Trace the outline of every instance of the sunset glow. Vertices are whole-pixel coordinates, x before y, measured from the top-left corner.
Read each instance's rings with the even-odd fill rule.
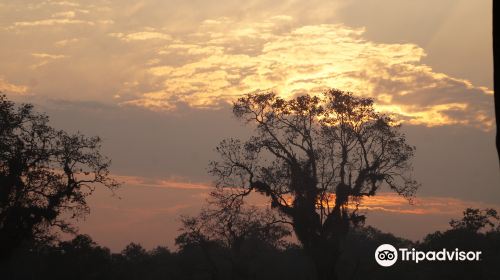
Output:
[[[275,92],[280,98],[291,99],[304,94],[318,95],[332,88],[374,99],[374,109],[392,117],[392,124],[401,124],[401,135],[409,146],[415,147],[411,176],[421,186],[410,201],[394,193],[385,185],[377,196],[362,198],[358,211],[367,215],[367,223],[415,240],[438,229],[443,229],[467,207],[500,209],[500,176],[494,143],[495,131],[490,0],[422,1],[368,0],[245,0],[199,0],[185,1],[163,0],[30,0],[14,1],[0,0],[0,93],[16,104],[29,103],[34,105],[34,110],[47,115],[51,126],[68,132],[101,137],[102,153],[111,159],[110,172],[124,186],[113,192],[98,188],[89,199],[90,216],[76,222],[83,233],[89,233],[104,245],[120,250],[131,241],[141,242],[150,248],[161,243],[173,247],[181,215],[197,214],[214,188],[216,178],[208,172],[210,162],[219,159],[215,149],[223,139],[233,138],[245,141],[256,134],[254,124],[246,125],[233,115],[232,103],[248,93]],[[248,202],[263,209],[270,206],[269,198],[253,191]],[[328,206],[333,206],[333,195]]]

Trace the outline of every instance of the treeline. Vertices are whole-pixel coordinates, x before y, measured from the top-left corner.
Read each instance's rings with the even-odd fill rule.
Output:
[[[107,248],[98,245],[88,235],[78,235],[70,241],[54,242],[38,242],[26,243],[16,251],[8,264],[2,268],[2,279],[206,279],[314,279],[314,265],[299,246],[284,242],[277,243],[255,238],[245,238],[238,245],[238,251],[219,240],[206,239],[204,244],[194,239],[185,239],[186,235],[194,232],[185,231],[177,239],[179,251],[172,251],[165,247],[158,247],[152,250],[145,250],[140,244],[130,243],[121,253],[113,253]],[[496,221],[496,213],[489,210],[467,209],[462,220],[452,220],[450,229],[429,234],[421,241],[415,242],[386,233],[369,226],[354,227],[343,241],[341,257],[337,265],[338,279],[500,279],[500,230]],[[418,263],[400,261],[390,268],[381,267],[375,262],[374,253],[377,247],[385,242],[396,247],[413,248],[426,251],[458,248],[464,250],[482,251],[481,260],[477,262],[430,262],[426,261]]]
[[[374,196],[383,184],[407,198],[413,196],[419,185],[411,176],[411,164],[414,148],[407,144],[405,136],[389,117],[375,112],[372,99],[354,97],[352,93],[331,89],[321,96],[307,95],[285,100],[272,93],[247,94],[233,105],[233,115],[245,124],[256,124],[253,137],[245,141],[231,138],[223,140],[216,149],[220,157],[209,164],[209,171],[216,179],[206,205],[197,217],[182,217],[181,233],[175,240],[178,250],[172,251],[162,246],[148,252],[138,244],[131,244],[118,254],[95,243],[89,236],[78,235],[71,241],[60,241],[52,234],[57,230],[67,233],[75,233],[70,217],[83,217],[91,211],[86,199],[98,187],[104,186],[113,191],[121,185],[110,175],[110,159],[101,153],[101,138],[74,134],[50,127],[48,116],[36,112],[31,104],[16,104],[0,94],[0,280],[35,279],[314,279],[322,280],[351,279],[500,279],[500,232],[497,212],[492,209],[467,209],[461,219],[450,221],[450,230],[429,234],[421,242],[413,242],[363,225],[366,216],[348,207],[351,201],[357,202],[368,196]],[[375,248],[384,243],[421,250],[470,250],[483,252],[478,262],[398,262],[390,268],[383,268],[374,261]],[[270,205],[265,209],[245,205],[245,198],[253,192],[269,198]],[[298,244],[289,243],[292,232]]]

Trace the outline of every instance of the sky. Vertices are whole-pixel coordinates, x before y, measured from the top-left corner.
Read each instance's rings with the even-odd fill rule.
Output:
[[[449,220],[458,217],[466,207],[495,207],[500,210],[500,177],[494,144],[493,80],[491,24],[491,1],[473,0],[412,1],[408,0],[322,0],[300,1],[161,0],[11,1],[0,0],[0,90],[13,101],[34,103],[40,111],[49,114],[53,127],[103,137],[103,152],[112,159],[112,173],[124,183],[115,197],[105,189],[98,189],[90,199],[91,214],[78,224],[82,233],[88,233],[99,243],[119,252],[130,241],[139,242],[147,248],[163,244],[175,249],[173,241],[178,232],[180,215],[193,215],[199,210],[211,189],[212,178],[207,174],[207,163],[216,157],[214,150],[220,140],[227,137],[247,138],[253,132],[239,123],[231,116],[231,102],[246,92],[273,91],[287,99],[306,93],[315,94],[332,87],[352,92],[358,96],[374,98],[378,111],[396,114],[401,121],[409,143],[417,147],[413,173],[421,185],[413,205],[385,190],[379,198],[366,201],[367,223],[407,238],[418,239],[430,232],[445,229]]]

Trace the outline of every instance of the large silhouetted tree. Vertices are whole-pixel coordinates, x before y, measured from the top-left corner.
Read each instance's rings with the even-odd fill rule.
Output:
[[[26,104],[17,106],[3,95],[0,98],[0,259],[6,259],[16,247],[24,241],[32,239],[39,239],[50,235],[50,229],[56,226],[65,231],[72,231],[72,226],[62,218],[62,213],[71,218],[86,214],[89,210],[86,201],[86,197],[91,194],[97,184],[101,184],[111,189],[118,187],[117,182],[110,178],[108,169],[110,161],[100,153],[100,144],[101,140],[97,137],[86,137],[80,134],[69,134],[61,130],[57,130],[49,126],[47,116],[34,112],[32,105]]]
[[[245,142],[235,139],[224,139],[217,148],[220,159],[211,163],[210,171],[216,178],[216,188],[225,190],[227,202],[242,200],[253,191],[269,196],[271,206],[287,216],[298,239],[315,264],[318,279],[336,279],[335,265],[339,257],[341,238],[347,234],[350,224],[365,220],[358,212],[358,207],[364,197],[374,196],[383,185],[406,197],[411,197],[419,186],[411,177],[411,160],[414,154],[414,147],[409,146],[400,128],[389,116],[377,113],[374,109],[372,99],[354,97],[351,93],[335,90],[328,90],[321,96],[302,96],[288,100],[283,99],[272,93],[249,94],[239,99],[233,106],[233,113],[239,119],[255,128],[255,135]]]

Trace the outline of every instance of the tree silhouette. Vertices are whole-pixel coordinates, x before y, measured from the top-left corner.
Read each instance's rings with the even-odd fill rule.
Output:
[[[216,187],[224,192],[229,204],[245,199],[253,190],[270,198],[270,205],[288,218],[298,239],[315,264],[317,279],[336,279],[335,267],[340,255],[339,243],[351,225],[364,221],[364,217],[357,212],[363,197],[374,196],[383,184],[405,197],[411,197],[419,185],[410,177],[411,165],[410,161],[414,153],[414,148],[408,145],[399,125],[395,125],[393,119],[374,110],[372,99],[355,97],[350,93],[331,89],[319,97],[306,95],[287,100],[281,98],[272,93],[249,94],[239,99],[233,106],[233,114],[246,124],[255,125],[255,135],[245,142],[235,139],[224,139],[217,148],[220,159],[211,163],[210,171],[216,178]]]
[[[40,239],[50,235],[50,230],[54,225],[66,232],[74,231],[69,223],[61,218],[64,213],[73,218],[87,214],[89,209],[86,203],[86,197],[91,194],[97,184],[101,184],[111,189],[118,187],[118,183],[109,176],[109,169],[110,161],[100,153],[100,144],[101,140],[97,137],[86,137],[80,134],[69,134],[63,131],[54,129],[48,125],[48,116],[34,112],[32,105],[26,104],[17,106],[3,95],[0,98],[0,261],[8,258],[12,251],[24,241],[31,239]]]
[[[292,233],[280,222],[281,218],[269,209],[263,210],[254,206],[248,207],[243,206],[243,202],[239,201],[227,207],[223,195],[215,192],[210,195],[214,199],[209,201],[209,207],[203,209],[197,217],[189,217],[185,216],[181,218],[182,225],[180,234],[174,242],[183,250],[192,247],[197,247],[201,250],[209,269],[212,279],[220,279],[220,269],[217,263],[216,258],[223,258],[230,263],[231,279],[249,279],[251,274],[249,266],[255,259],[255,255],[271,250],[283,249],[286,244],[282,239]]]
[[[266,246],[261,242],[246,237],[242,243],[239,261],[242,266],[232,265],[230,251],[222,241],[209,248],[213,262],[217,267],[218,274],[212,276],[200,246],[193,240],[183,244],[179,250],[172,252],[162,246],[148,251],[135,243],[130,243],[119,253],[111,253],[109,249],[98,245],[88,236],[78,235],[72,240],[48,243],[38,242],[24,243],[22,248],[16,251],[8,266],[0,268],[0,279],[48,279],[52,280],[75,279],[146,279],[150,280],[173,279],[187,280],[192,279],[215,279],[219,280],[250,279],[288,279],[292,280],[313,279],[311,262],[300,247],[290,244],[282,248]],[[429,234],[421,241],[411,241],[369,226],[357,226],[351,228],[342,242],[342,252],[337,268],[340,279],[350,280],[369,279],[379,280],[397,279],[500,279],[500,228],[485,226],[476,232],[463,228],[453,228]],[[428,261],[416,263],[409,261],[398,262],[389,269],[378,265],[373,254],[378,246],[386,243],[391,244],[397,248],[414,248],[421,251],[439,251],[445,248],[449,250],[482,251],[480,261]],[[222,228],[214,219],[213,224],[217,227]],[[468,219],[466,213],[462,219]],[[494,218],[492,222],[497,223]]]
[[[480,261],[470,262],[429,262],[424,269],[427,269],[432,275],[428,279],[496,279],[500,277],[500,270],[498,266],[500,259],[500,226],[498,222],[498,218],[497,211],[493,209],[484,209],[468,208],[463,211],[463,217],[457,220],[453,219],[449,223],[451,228],[445,231],[438,231],[426,235],[418,247],[425,251],[437,251],[445,248],[451,251],[457,248],[467,251],[481,252]]]
[[[453,229],[460,230],[460,229],[469,231],[476,232],[487,227],[495,228],[497,223],[500,218],[496,210],[489,208],[483,210],[471,208],[467,208],[467,209],[463,211],[463,216],[461,220],[451,220],[450,225]]]

